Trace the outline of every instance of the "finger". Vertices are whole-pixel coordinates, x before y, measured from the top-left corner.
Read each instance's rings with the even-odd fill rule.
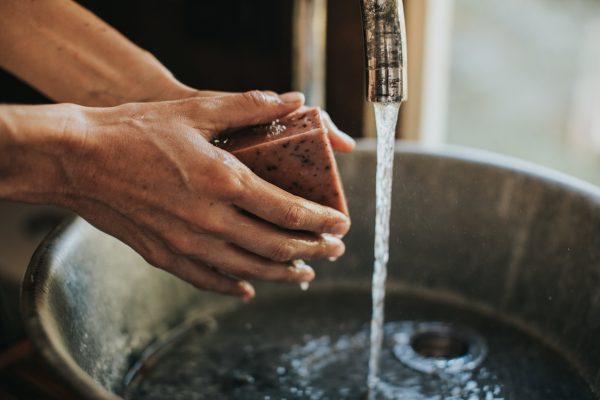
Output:
[[[178,277],[186,281],[199,289],[211,291],[227,295],[232,295],[247,300],[255,297],[255,291],[251,284],[246,281],[239,281],[221,274],[202,263],[196,262],[180,256],[175,259],[175,263],[163,268]]]
[[[134,239],[129,235],[128,244],[152,266],[162,269],[200,289],[238,297],[248,301],[255,296],[255,290],[247,281],[241,281],[222,275],[205,265],[173,253],[163,244],[161,240],[151,234],[138,232]]]
[[[300,259],[338,258],[345,252],[345,246],[339,238],[327,234],[317,236],[303,232],[284,230],[251,216],[245,215],[238,211],[232,210],[230,214],[223,212],[223,229],[219,236],[250,252],[271,260],[282,262]]]
[[[218,238],[219,236],[228,240],[232,238],[235,240],[241,236],[245,242],[253,242],[258,234],[262,236],[263,232],[252,231],[247,227],[232,236],[231,231],[237,231],[237,227],[249,225],[246,221],[249,217],[240,215],[239,211],[227,206],[223,206],[223,211],[212,210],[215,214],[219,214],[221,222],[213,226],[210,233],[201,233],[188,225],[183,223],[171,223],[167,226],[156,230],[156,225],[148,228],[154,236],[164,235],[163,243],[168,248],[168,252],[197,260],[216,269],[225,274],[245,279],[256,279],[277,282],[308,282],[315,278],[315,272],[310,268],[300,268],[289,263],[278,262],[259,256]],[[301,257],[307,258],[316,252],[305,251],[294,254],[294,259]],[[340,251],[324,254],[323,257],[336,257],[339,253],[344,251],[343,247]],[[309,237],[315,242],[314,247],[318,246],[318,242],[313,237]],[[283,236],[275,239],[285,239]],[[169,228],[176,228],[170,232]],[[220,225],[224,228],[215,228]]]
[[[232,95],[237,95],[241,93],[237,92],[215,91],[207,90],[204,90],[200,91],[196,91],[194,97],[214,97]],[[279,94],[273,91],[268,90],[264,90],[263,92],[274,96],[279,96]]]
[[[204,90],[202,91],[197,91],[194,95],[194,97],[214,97],[232,95],[238,93],[232,92],[216,91]]]
[[[105,204],[81,198],[77,202],[78,213],[99,228],[121,240],[144,258],[147,262],[155,267],[162,269],[188,282],[200,289],[213,291],[242,298],[247,300],[255,296],[254,288],[247,282],[226,277],[211,270],[205,265],[199,264],[171,252],[161,239],[149,231],[141,228],[129,218]],[[104,225],[106,221],[111,221],[109,230]]]
[[[220,132],[224,130],[259,124],[269,123],[294,111],[303,105],[304,101],[304,94],[297,92],[286,93],[278,96],[270,92],[252,91],[245,93],[215,97],[211,99],[213,103],[206,111],[205,117],[211,118],[213,127],[216,132]]]
[[[143,248],[137,248],[133,246],[134,250],[140,253],[148,263],[158,268],[162,269],[200,289],[238,297],[247,300],[253,298],[255,294],[254,288],[247,282],[234,279],[223,275],[213,270],[205,264],[173,252],[169,248],[163,241],[153,234],[145,233],[143,236],[145,237]]]
[[[328,113],[325,111],[321,111],[321,114],[324,126],[326,128],[329,139],[333,149],[342,152],[351,152],[355,148],[356,144],[355,140],[350,136],[344,132],[339,129],[332,120]]]
[[[251,175],[243,183],[244,189],[239,197],[234,201],[234,205],[262,219],[272,223],[284,229],[306,231],[318,234],[327,233],[339,236],[345,235],[350,227],[350,220],[346,215],[332,208],[326,207],[291,194],[263,180],[255,175]]]
[[[315,276],[314,270],[308,266],[296,266],[291,263],[276,262],[256,255],[229,243],[223,241],[215,238],[204,239],[200,246],[210,248],[208,252],[202,251],[200,256],[204,262],[212,266],[218,270],[241,279],[247,279],[277,282],[294,282],[299,283],[312,281]]]
[[[168,272],[200,289],[238,297],[247,300],[255,297],[255,290],[248,282],[240,281],[230,277],[227,277],[211,269],[208,265],[178,254],[173,253],[159,238],[153,235],[146,235],[151,239],[152,255],[145,259],[152,265]]]

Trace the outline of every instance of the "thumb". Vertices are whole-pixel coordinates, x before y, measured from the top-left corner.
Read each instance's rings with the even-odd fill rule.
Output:
[[[284,116],[294,111],[303,105],[305,100],[303,94],[299,92],[291,92],[279,95],[272,92],[258,91],[245,92],[245,93],[221,96],[210,98],[215,102],[211,108],[209,118],[213,121],[213,126],[216,132],[221,132],[225,130],[247,126],[267,123]]]

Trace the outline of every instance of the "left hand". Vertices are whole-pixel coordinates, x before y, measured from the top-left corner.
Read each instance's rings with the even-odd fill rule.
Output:
[[[335,151],[343,152],[347,153],[353,151],[356,145],[355,141],[351,136],[339,129],[325,110],[321,110],[321,117],[331,143],[332,147]],[[239,93],[216,91],[205,91],[197,90],[181,85],[172,92],[167,94],[168,98],[160,99],[161,100],[173,100],[194,97],[210,97],[237,94]],[[279,95],[277,93],[270,91],[265,92],[275,95]]]

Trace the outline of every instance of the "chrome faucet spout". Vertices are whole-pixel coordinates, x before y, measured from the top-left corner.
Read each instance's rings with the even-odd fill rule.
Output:
[[[366,99],[371,102],[404,102],[407,98],[407,88],[406,31],[403,4],[402,0],[361,0],[363,22],[364,44],[366,60]]]
[[[407,78],[406,35],[403,0],[361,0],[366,66],[366,99],[371,102],[401,102],[407,99]],[[294,89],[304,91],[308,104],[324,106],[325,100],[325,61],[327,0],[295,0],[294,13],[294,40],[293,85]]]

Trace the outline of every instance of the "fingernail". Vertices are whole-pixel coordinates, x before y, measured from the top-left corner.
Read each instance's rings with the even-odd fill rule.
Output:
[[[300,287],[302,291],[306,291],[308,290],[310,286],[309,282],[302,282],[301,284],[300,282]]]
[[[291,270],[296,273],[299,274],[305,275],[304,279],[305,278],[309,281],[314,279],[315,275],[315,273],[313,269],[307,264],[302,260],[294,260],[293,262],[292,260],[293,267],[291,267]]]
[[[293,260],[292,263],[295,269],[300,270],[312,270],[312,268],[307,264],[306,264],[304,260],[297,259],[299,260]]]
[[[340,257],[330,257],[329,256],[328,261],[333,262],[337,261],[339,258]]]
[[[337,223],[331,227],[328,233],[335,235],[339,237],[342,237],[349,231],[350,227],[350,223],[351,222],[347,221],[345,222]]]
[[[279,98],[285,103],[291,104],[292,103],[296,103],[303,104],[305,100],[305,99],[304,95],[300,92],[290,92],[279,95]]]
[[[247,301],[251,299],[255,296],[255,291],[252,285],[249,283],[245,281],[241,281],[237,283],[239,287],[243,292],[241,296],[244,301]]]
[[[325,233],[321,235],[322,238],[327,244],[332,245],[341,245],[342,243],[341,239],[335,235]]]
[[[335,257],[336,258],[342,255],[345,251],[345,246],[343,242],[338,238],[332,235],[327,234],[323,234],[321,235],[325,243],[329,246],[334,247],[331,257]]]

